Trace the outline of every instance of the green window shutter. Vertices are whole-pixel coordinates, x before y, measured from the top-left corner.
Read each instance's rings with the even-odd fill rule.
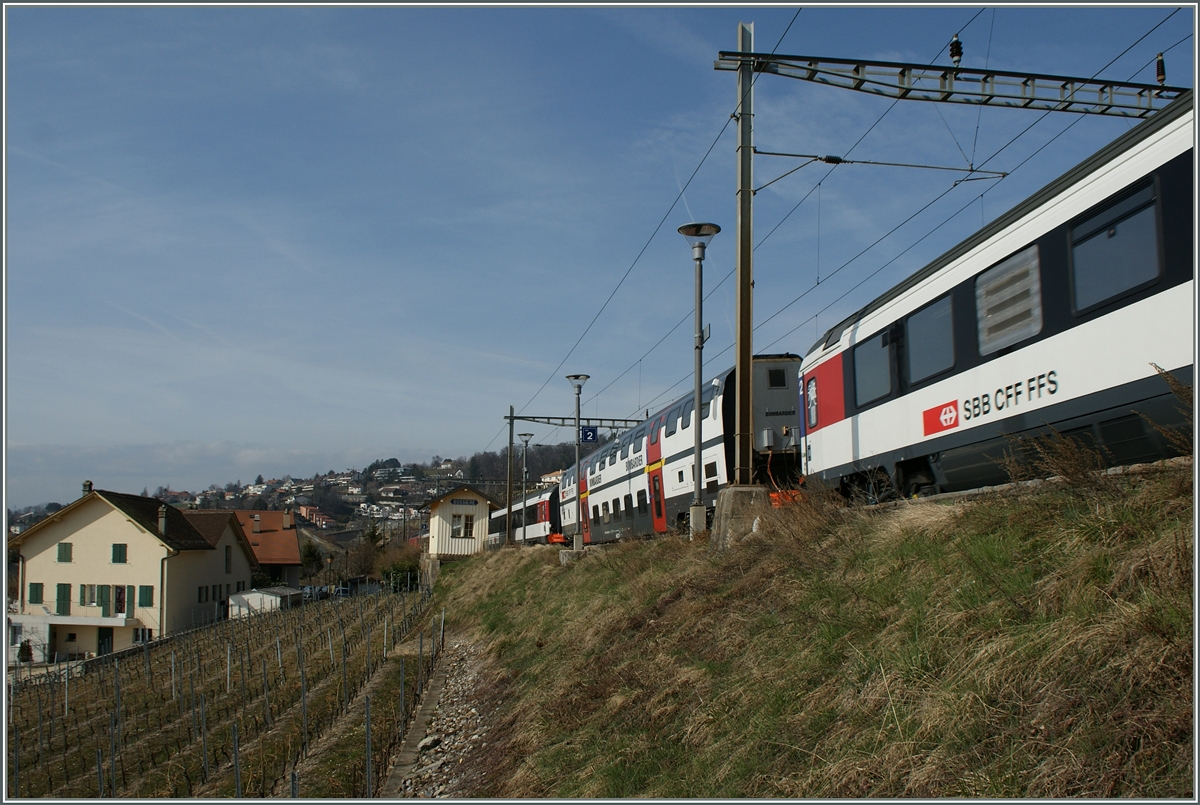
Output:
[[[29,583],[29,604],[43,604],[43,583]]]
[[[58,553],[57,557],[57,561],[61,563],[68,563],[72,562],[72,543],[63,542],[58,544],[57,549]]]
[[[154,586],[139,586],[138,599],[138,607],[153,607]]]
[[[126,617],[131,619],[134,615],[135,603],[135,593],[136,587],[133,585],[128,585],[126,589]]]
[[[71,591],[71,585],[59,583],[56,587],[56,614],[61,615],[70,615]]]
[[[124,564],[127,560],[127,544],[112,544],[112,563],[117,564]]]
[[[79,587],[79,605],[82,606],[86,605],[87,601],[87,585],[82,583]]]
[[[101,617],[110,617],[110,585],[97,585],[97,603],[101,610]]]

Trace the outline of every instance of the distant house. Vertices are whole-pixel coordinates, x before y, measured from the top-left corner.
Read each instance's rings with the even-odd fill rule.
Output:
[[[301,570],[300,545],[294,516],[291,512],[238,510],[233,512],[249,542],[259,565],[273,583],[289,587],[299,587]]]
[[[428,502],[430,512],[428,553],[431,558],[442,559],[475,554],[483,550],[491,510],[500,507],[498,503],[483,493],[468,485],[462,484]]]
[[[87,483],[81,498],[9,540],[9,549],[18,554],[19,576],[16,610],[8,615],[10,647],[29,639],[37,659],[104,654],[227,616],[229,596],[249,588],[257,560],[236,518],[228,511],[182,511],[153,498],[94,489]]]

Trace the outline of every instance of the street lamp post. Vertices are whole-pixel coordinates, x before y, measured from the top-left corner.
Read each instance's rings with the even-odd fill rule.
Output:
[[[702,498],[702,418],[701,414],[702,380],[702,351],[707,335],[704,330],[702,318],[702,266],[707,244],[721,230],[718,225],[710,223],[690,223],[679,227],[678,231],[691,244],[695,269],[695,285],[694,404],[695,427],[694,438],[694,461],[693,466],[694,494],[689,513],[691,537],[706,529],[706,513]]]
[[[568,380],[574,388],[575,396],[575,496],[576,500],[575,511],[576,530],[574,535],[573,546],[574,551],[583,551],[580,491],[581,487],[580,460],[581,443],[580,420],[580,398],[583,385],[590,376],[585,374],[567,375]]]
[[[522,543],[526,542],[526,518],[527,514],[526,485],[528,477],[527,468],[527,456],[528,444],[533,435],[532,433],[522,433],[517,435],[522,440],[523,446],[522,481],[522,505],[521,509],[522,515]]]

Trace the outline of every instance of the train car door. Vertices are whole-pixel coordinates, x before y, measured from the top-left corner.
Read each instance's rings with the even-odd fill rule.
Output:
[[[661,430],[665,417],[661,417],[651,425],[646,447],[647,453],[647,482],[649,490],[650,506],[650,511],[654,533],[665,533],[667,529],[662,468],[662,445],[660,440]]]

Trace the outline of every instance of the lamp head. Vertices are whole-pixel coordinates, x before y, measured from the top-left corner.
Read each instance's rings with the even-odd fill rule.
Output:
[[[711,240],[713,236],[721,231],[718,225],[711,223],[698,223],[694,222],[682,226],[678,228],[678,232],[685,237],[689,243],[694,248],[697,246],[705,247]]]
[[[519,433],[518,436],[527,447],[529,441],[533,436],[535,434],[529,433]]]
[[[574,374],[566,376],[568,380],[576,390],[577,394],[581,390],[584,384],[589,378],[590,376],[586,374]]]

